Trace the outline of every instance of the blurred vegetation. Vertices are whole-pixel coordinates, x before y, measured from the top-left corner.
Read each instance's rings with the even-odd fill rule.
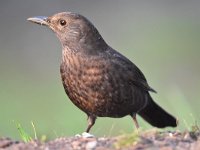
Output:
[[[144,73],[149,83],[159,94],[151,94],[157,103],[176,116],[179,120],[179,130],[189,129],[194,123],[200,119],[199,98],[200,82],[199,78],[200,74],[200,62],[199,58],[200,54],[200,17],[199,2],[195,1],[155,1],[149,2],[123,1],[117,0],[114,4],[112,0],[104,1],[95,1],[91,2],[87,0],[83,2],[65,1],[60,1],[50,2],[46,0],[42,2],[38,0],[34,1],[29,1],[21,0],[18,2],[13,0],[1,2],[0,9],[1,28],[0,29],[0,68],[1,72],[0,79],[0,136],[7,136],[18,139],[20,138],[19,134],[12,120],[19,122],[31,137],[35,137],[31,124],[32,120],[36,126],[38,138],[45,134],[49,138],[54,138],[60,136],[70,136],[85,131],[87,124],[86,115],[73,105],[67,97],[61,83],[59,71],[59,65],[61,53],[61,47],[55,35],[47,29],[42,27],[33,25],[26,22],[26,18],[36,15],[51,15],[57,12],[67,10],[81,13],[90,19],[96,26],[107,42],[114,48],[118,50],[126,56],[138,66]],[[104,118],[98,118],[94,127],[92,128],[91,133],[98,136],[110,136],[119,135],[121,132],[130,133],[135,129],[132,119],[128,116],[120,119]],[[139,117],[139,123],[142,129],[153,128]]]

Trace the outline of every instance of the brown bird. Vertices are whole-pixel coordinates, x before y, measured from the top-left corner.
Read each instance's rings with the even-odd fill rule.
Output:
[[[62,81],[65,91],[70,99],[76,106],[87,114],[88,118],[88,126],[85,132],[89,132],[91,128],[94,124],[97,117],[108,117],[119,118],[128,115],[132,117],[137,128],[139,127],[136,118],[136,114],[138,114],[145,120],[153,126],[160,128],[169,127],[177,127],[177,120],[154,102],[149,93],[150,92],[156,92],[148,84],[142,72],[137,67],[137,66],[124,56],[109,46],[104,40],[98,31],[90,21],[83,16],[79,14],[68,12],[62,12],[49,17],[40,16],[36,17],[28,18],[29,21],[46,26],[53,30],[59,39],[62,45],[62,62],[60,68],[60,70]]]

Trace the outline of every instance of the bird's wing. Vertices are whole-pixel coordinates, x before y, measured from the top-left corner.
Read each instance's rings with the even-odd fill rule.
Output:
[[[146,91],[150,91],[156,93],[157,93],[154,89],[150,87],[146,81],[139,79],[135,79],[131,78],[130,81],[131,79],[131,83],[139,87],[140,87]]]
[[[134,64],[128,59],[124,56],[116,51],[112,49],[111,49],[109,53],[111,54],[111,58],[112,62],[115,66],[115,68],[119,68],[117,69],[123,71],[123,78],[126,78],[129,83],[130,81],[130,84],[134,84],[135,86],[139,87],[144,90],[146,91],[150,91],[156,93],[156,91],[148,85],[147,80],[146,81],[145,77],[138,67]]]

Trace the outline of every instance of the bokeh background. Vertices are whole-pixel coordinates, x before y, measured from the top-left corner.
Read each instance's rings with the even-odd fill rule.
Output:
[[[131,60],[142,70],[151,86],[158,91],[158,94],[152,94],[156,102],[160,104],[171,113],[179,118],[179,130],[188,130],[196,121],[198,122],[200,118],[199,100],[200,94],[200,18],[200,1],[196,0],[154,0],[150,1],[146,0],[139,1],[133,0],[81,0],[77,1],[71,0],[2,0],[0,3],[0,136],[7,136],[18,139],[19,135],[14,122],[19,122],[28,133],[33,135],[33,130],[30,122],[34,121],[38,136],[45,135],[49,138],[54,138],[58,136],[71,136],[84,131],[87,125],[86,119],[86,115],[73,105],[67,97],[62,86],[59,71],[59,67],[61,56],[61,45],[53,32],[46,28],[27,22],[26,19],[31,16],[44,15],[48,16],[61,11],[70,11],[80,13],[88,18],[97,28],[109,45],[116,49],[126,56]],[[103,118],[99,118],[91,132],[97,136],[112,136],[132,132],[135,128],[130,116],[119,119]],[[144,129],[152,128],[140,118],[139,118],[140,126]]]

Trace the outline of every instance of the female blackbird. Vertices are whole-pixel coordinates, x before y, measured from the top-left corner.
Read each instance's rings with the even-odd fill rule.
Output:
[[[62,12],[49,17],[40,16],[29,18],[28,20],[35,23],[46,26],[53,30],[59,39],[62,45],[62,62],[60,67],[60,71],[63,85],[66,92],[71,101],[80,109],[88,115],[88,126],[85,132],[89,132],[91,128],[94,124],[97,117],[112,117],[117,118],[129,115],[132,117],[137,128],[139,127],[136,118],[136,114],[138,114],[145,120],[153,126],[160,128],[169,127],[167,126],[176,127],[177,125],[177,120],[154,102],[149,93],[150,92],[156,92],[148,84],[143,74],[131,61],[108,45],[91,22],[83,16],[79,14],[68,12]]]

